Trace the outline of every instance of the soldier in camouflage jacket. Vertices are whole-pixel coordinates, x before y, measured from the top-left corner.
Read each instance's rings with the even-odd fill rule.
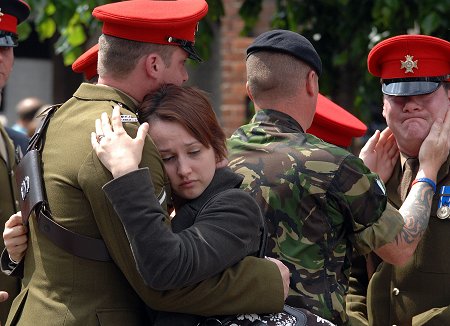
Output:
[[[424,183],[409,193],[414,199],[401,213],[388,204],[384,185],[376,174],[372,173],[361,160],[348,152],[304,132],[311,124],[314,114],[318,91],[318,77],[321,71],[320,59],[310,42],[296,33],[275,30],[260,35],[247,50],[247,91],[255,106],[256,114],[249,124],[238,129],[229,140],[230,166],[234,171],[244,175],[243,188],[250,192],[260,205],[265,215],[269,230],[269,243],[265,253],[269,256],[278,257],[291,269],[291,291],[286,303],[305,308],[340,325],[347,323],[344,298],[348,287],[348,275],[351,267],[350,254],[354,246],[360,253],[375,252],[393,264],[403,264],[410,256],[421,237],[415,235],[416,230],[409,230],[407,225],[420,223],[422,211],[415,211],[413,202],[431,202],[430,198],[420,194],[430,187]],[[407,231],[415,241],[406,241],[401,235]]]

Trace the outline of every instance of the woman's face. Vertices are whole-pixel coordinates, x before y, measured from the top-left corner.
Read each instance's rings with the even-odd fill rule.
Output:
[[[170,182],[172,190],[177,196],[186,199],[194,199],[201,195],[206,188],[210,183],[215,173],[216,167],[216,160],[215,153],[212,147],[207,148],[203,145],[195,138],[179,123],[166,121],[156,120],[150,124],[149,133],[159,151],[164,163]]]

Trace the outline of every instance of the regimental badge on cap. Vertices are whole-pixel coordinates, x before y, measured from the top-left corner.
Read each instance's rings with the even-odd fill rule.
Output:
[[[418,60],[413,60],[413,56],[409,55],[406,55],[405,58],[406,60],[404,61],[400,60],[401,62],[401,69],[405,69],[405,74],[408,73],[414,73],[413,68],[419,69],[418,68]]]

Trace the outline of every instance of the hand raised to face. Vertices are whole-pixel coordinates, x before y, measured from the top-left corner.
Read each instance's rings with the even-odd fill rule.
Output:
[[[361,150],[359,157],[363,160],[366,166],[372,171],[378,174],[383,182],[386,183],[392,175],[393,169],[399,156],[399,152],[395,138],[392,132],[388,127],[381,132],[377,130],[371,138],[369,139]]]
[[[96,131],[91,133],[91,143],[94,150],[102,163],[112,174],[114,179],[137,169],[142,157],[142,153],[148,130],[148,124],[144,123],[140,125],[136,136],[134,139],[127,134],[122,125],[119,106],[115,106],[112,113],[111,123],[106,113],[101,114],[101,119],[96,119],[95,124]]]

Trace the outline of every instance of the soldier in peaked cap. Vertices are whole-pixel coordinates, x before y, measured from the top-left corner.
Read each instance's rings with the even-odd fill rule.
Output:
[[[416,249],[412,259],[402,266],[394,266],[372,255],[367,256],[367,263],[363,261],[352,270],[351,286],[347,301],[352,325],[450,325],[450,259],[446,252],[446,248],[450,248],[450,157],[448,157],[448,138],[449,132],[446,126],[449,119],[450,101],[449,83],[450,79],[450,43],[444,39],[423,35],[400,35],[382,41],[371,50],[368,56],[368,69],[371,74],[381,79],[381,90],[383,94],[383,115],[391,132],[395,138],[400,153],[389,166],[385,160],[378,165],[378,169],[387,175],[386,185],[388,198],[394,207],[403,207],[407,200],[404,196],[422,187],[422,194],[432,199],[429,203],[417,203],[417,210],[423,210],[428,213],[421,223],[423,236]],[[445,157],[444,161],[437,160],[435,164],[437,168],[436,173],[424,177],[426,156],[440,156],[443,152]],[[431,146],[434,125],[439,125],[442,130],[442,141],[437,147]],[[418,166],[409,162],[419,162]]]
[[[136,121],[137,107],[147,93],[165,83],[181,84],[188,79],[184,61],[189,57],[198,59],[193,48],[197,23],[207,12],[207,3],[202,0],[152,1],[146,0],[132,0],[100,6],[94,9],[93,15],[103,23],[103,33],[99,40],[98,67],[98,84],[83,83],[71,98],[55,111],[47,127],[42,154],[43,177],[49,208],[54,222],[71,231],[76,243],[67,244],[64,240],[55,245],[55,239],[39,225],[40,221],[29,217],[29,244],[24,258],[11,273],[19,273],[22,266],[24,271],[22,291],[13,303],[6,325],[24,324],[28,325],[44,319],[47,325],[145,325],[149,323],[143,304],[159,310],[205,315],[237,312],[281,310],[283,303],[283,287],[278,267],[270,261],[260,260],[256,268],[252,261],[245,260],[237,266],[198,284],[187,286],[181,289],[158,292],[147,287],[138,272],[128,240],[118,216],[100,188],[111,179],[111,174],[102,165],[93,151],[88,135],[95,130],[95,120],[102,114],[108,116],[114,107],[120,107],[121,113]],[[159,153],[151,140],[146,138],[140,167],[149,169],[157,195],[162,207],[166,207],[165,185],[167,180]],[[137,134],[138,123],[124,123],[124,129],[133,136]],[[255,282],[265,286],[254,287]]]
[[[90,48],[74,61],[72,65],[72,70],[77,73],[83,73],[85,80],[92,83],[97,81],[98,74],[97,72],[98,50],[99,46],[100,45],[96,44]]]
[[[325,141],[338,146],[346,148],[350,146],[353,138],[363,136],[367,130],[367,126],[361,121],[349,112],[326,97],[319,93],[317,102],[316,111],[311,125],[306,131]]]
[[[15,148],[19,142],[24,143],[28,143],[28,138],[25,136],[5,127],[0,123],[0,210],[0,229],[2,234],[6,222],[10,215],[19,210],[18,199],[18,192],[16,188],[15,180],[13,171],[16,165],[16,159]],[[28,16],[30,12],[30,8],[25,2],[18,0],[0,0],[0,93],[6,84],[13,66],[14,58],[13,48],[18,45],[17,25],[24,21]],[[5,323],[13,298],[19,293],[20,287],[20,280],[0,274],[0,289],[5,290],[9,293],[9,299],[0,305],[0,324]],[[0,251],[4,250],[4,244],[2,240],[0,243]]]
[[[18,42],[17,25],[24,21],[28,17],[30,13],[30,8],[26,2],[19,0],[2,0],[0,3],[0,11],[1,15],[0,26],[0,47],[14,47],[18,46]]]
[[[385,188],[378,175],[372,173],[362,161],[343,149],[325,142],[305,132],[311,125],[314,116],[318,93],[318,78],[321,72],[321,61],[312,44],[301,35],[290,31],[274,30],[259,35],[247,49],[247,91],[255,106],[256,113],[249,124],[238,129],[229,140],[230,165],[234,171],[245,175],[243,187],[254,196],[266,217],[269,231],[269,237],[266,255],[278,258],[288,266],[291,273],[290,292],[286,302],[292,306],[304,308],[339,325],[345,324],[348,320],[345,310],[345,297],[348,287],[348,275],[351,265],[351,251],[354,246],[362,255],[374,251],[392,264],[403,264],[410,258],[421,235],[420,230],[410,229],[411,224],[415,226],[425,219],[426,210],[415,210],[418,204],[431,204],[431,197],[423,197],[421,192],[431,187],[422,182],[409,194],[411,198],[402,208],[403,215],[388,203]],[[432,178],[437,171],[436,162],[444,162],[448,153],[428,157],[424,163],[427,171],[424,177]],[[437,145],[443,138],[436,137],[436,129],[429,141]],[[406,233],[412,236],[411,244],[401,236]],[[449,132],[450,119],[444,128]]]

